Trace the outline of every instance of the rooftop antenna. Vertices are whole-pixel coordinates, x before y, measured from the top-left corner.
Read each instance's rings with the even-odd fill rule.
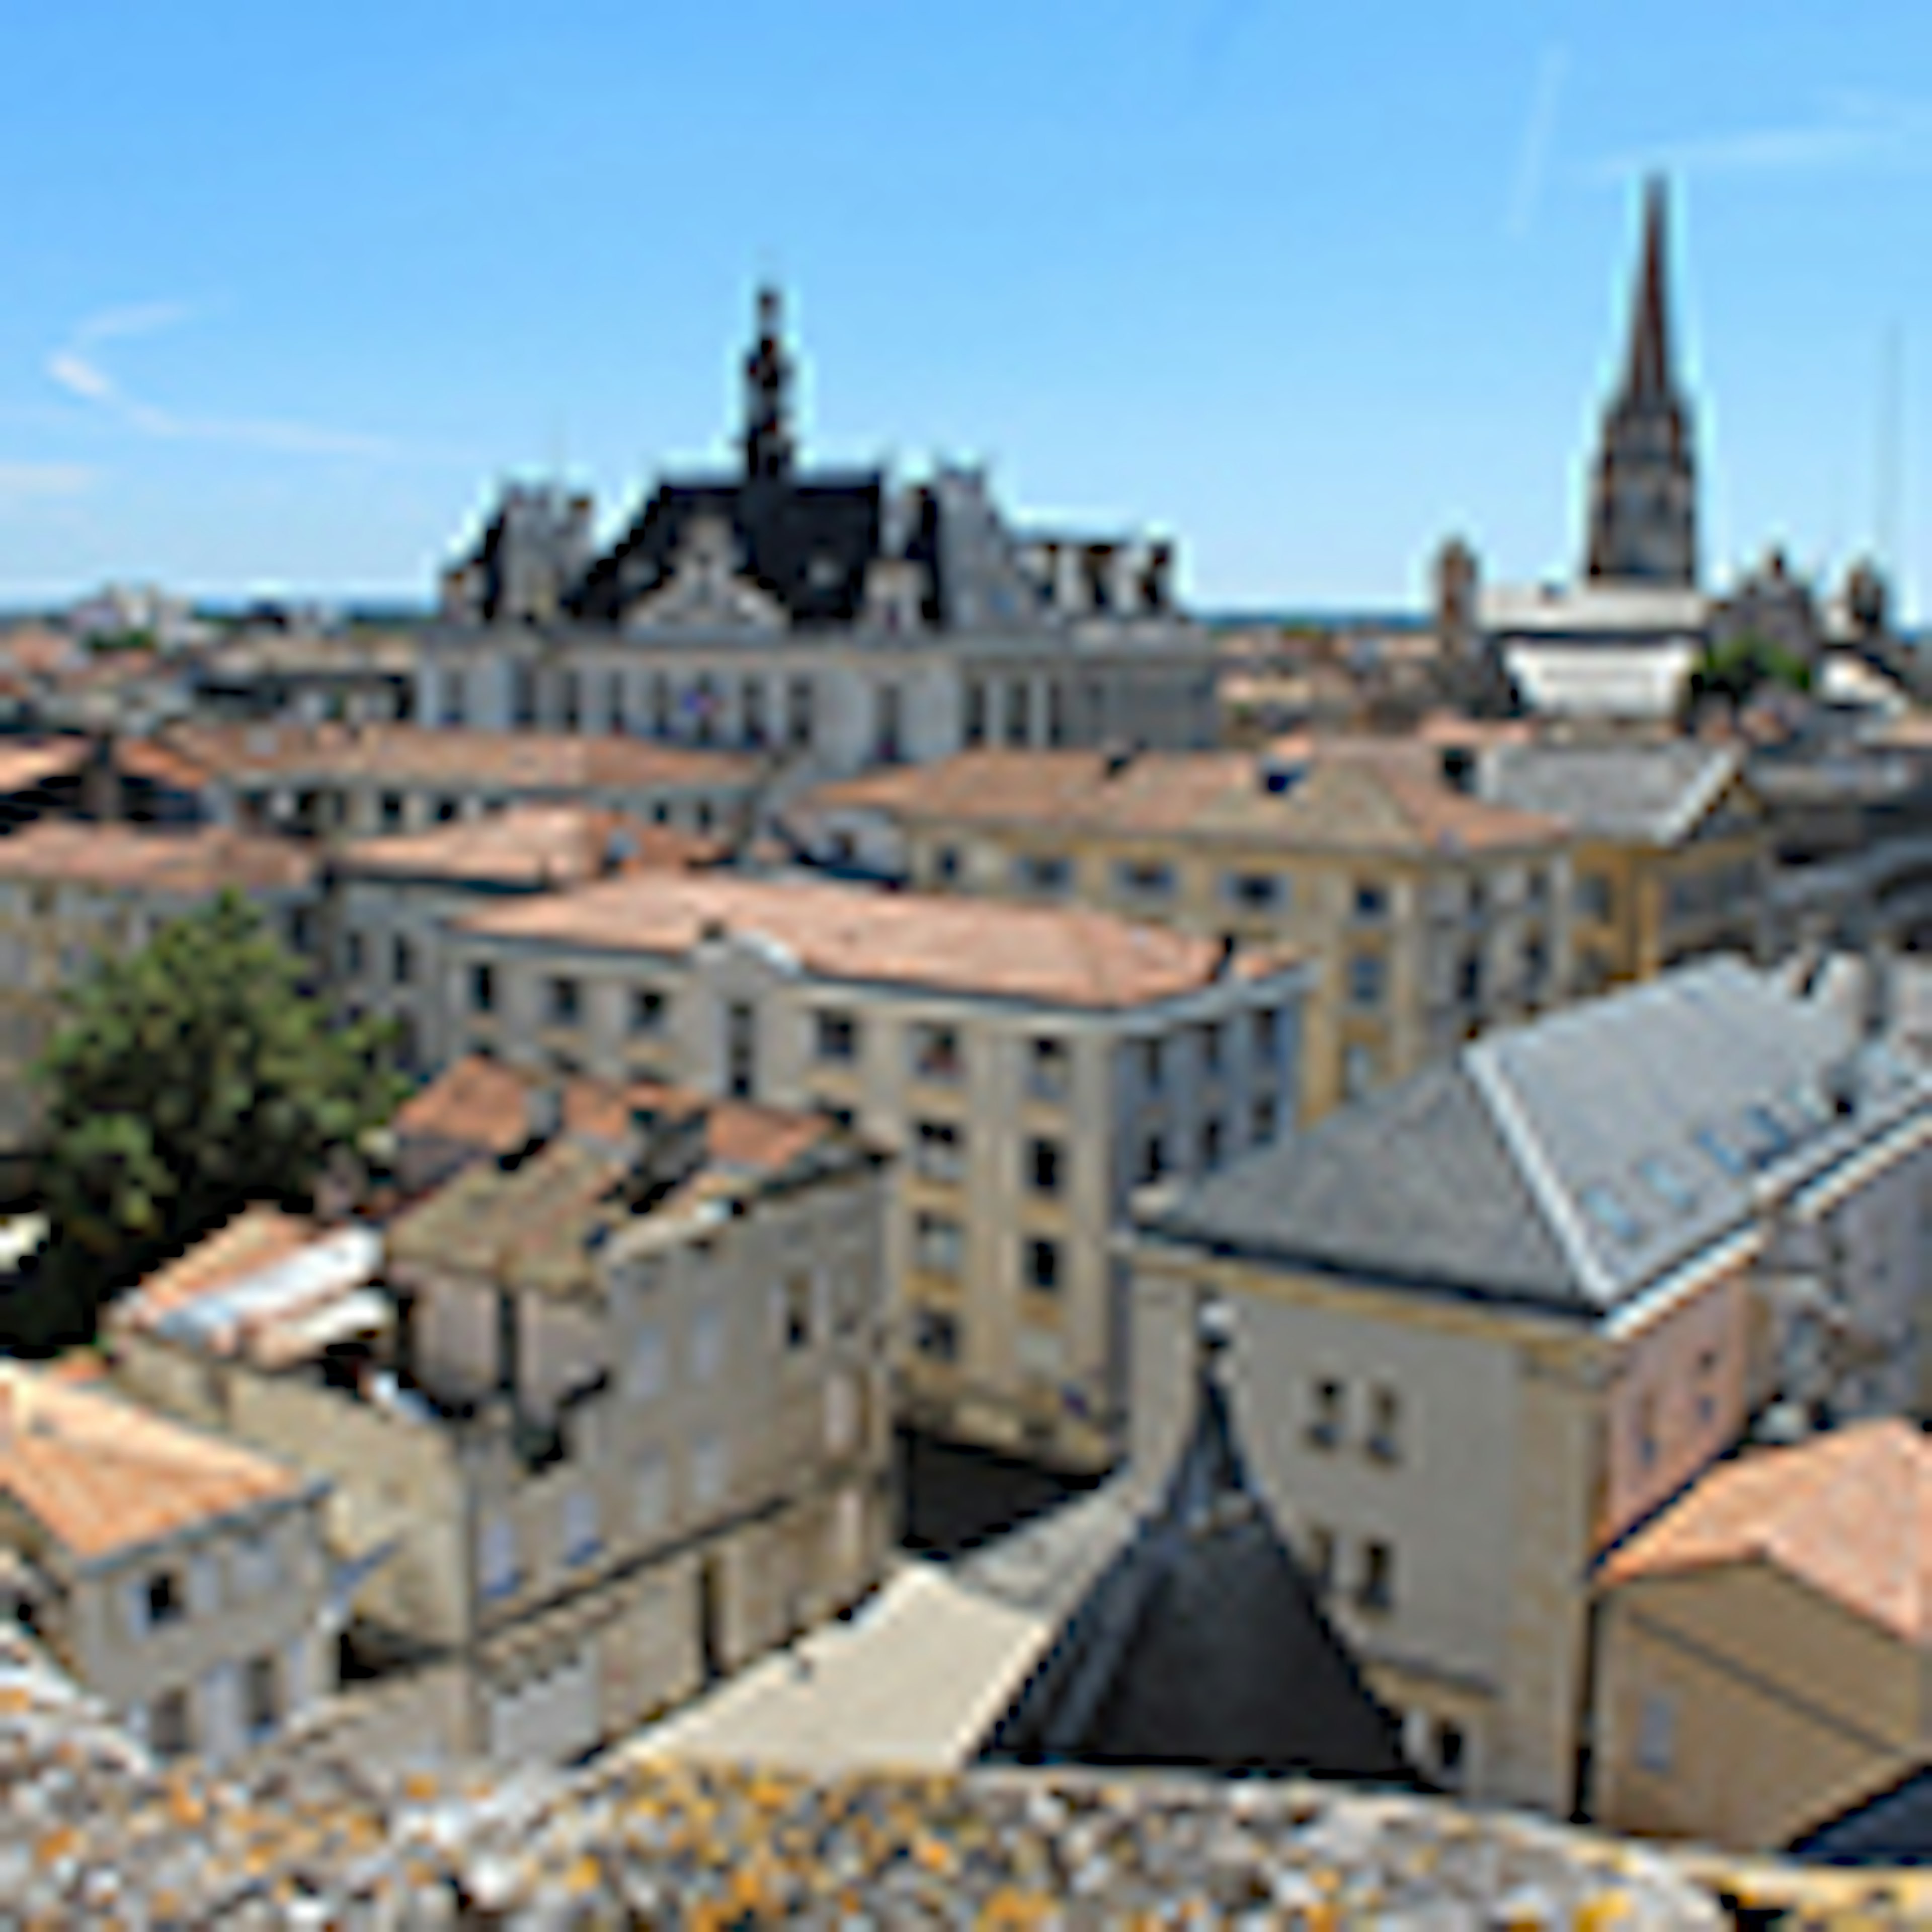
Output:
[[[1902,327],[1894,320],[1888,328],[1882,346],[1876,453],[1876,527],[1874,536],[1880,570],[1892,583],[1893,598],[1899,598],[1900,542],[1903,493],[1904,338]]]

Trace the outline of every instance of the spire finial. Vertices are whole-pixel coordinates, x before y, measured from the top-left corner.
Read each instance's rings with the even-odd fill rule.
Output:
[[[748,478],[780,478],[790,474],[794,450],[788,419],[790,367],[782,344],[781,296],[776,286],[768,284],[759,288],[757,300],[757,340],[746,364],[746,422],[744,440],[746,472]]]
[[[1672,391],[1667,292],[1667,184],[1661,175],[1650,176],[1646,184],[1642,254],[1633,315],[1627,392],[1633,397],[1662,399]]]

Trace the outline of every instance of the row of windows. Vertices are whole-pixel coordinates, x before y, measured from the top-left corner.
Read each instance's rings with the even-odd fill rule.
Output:
[[[922,1179],[945,1185],[956,1185],[964,1180],[969,1138],[966,1127],[958,1123],[922,1120],[915,1125],[911,1151],[914,1172]],[[1067,1165],[1066,1147],[1058,1141],[1035,1138],[1024,1142],[1022,1154],[1023,1182],[1028,1191],[1043,1196],[1058,1197],[1064,1192]]]
[[[124,1585],[124,1619],[129,1636],[139,1640],[155,1629],[169,1627],[188,1617],[211,1615],[221,1609],[225,1601],[245,1602],[274,1591],[282,1580],[280,1564],[273,1544],[265,1538],[250,1537],[238,1541],[230,1550],[225,1567],[214,1550],[198,1550],[182,1562],[157,1568]]]
[[[1277,871],[1244,868],[1222,872],[1218,880],[1219,898],[1230,909],[1252,915],[1286,915],[1294,904],[1294,883],[1292,874]],[[1174,866],[1164,860],[1122,860],[1114,862],[1111,873],[1112,890],[1118,896],[1144,905],[1172,901],[1179,888]],[[1063,896],[1075,887],[1076,861],[1066,854],[1054,853],[1024,853],[1012,860],[1010,876],[1016,891],[1035,896]],[[1351,916],[1358,922],[1375,924],[1387,918],[1390,906],[1388,889],[1378,882],[1359,879],[1350,885]],[[935,880],[941,885],[957,885],[964,873],[963,856],[956,845],[944,844],[936,849],[932,865]]]
[[[1138,1147],[1135,1168],[1135,1185],[1150,1186],[1160,1181],[1175,1169],[1172,1135],[1157,1131],[1144,1136]],[[1211,1172],[1220,1166],[1228,1153],[1226,1126],[1220,1117],[1210,1116],[1200,1123],[1197,1134],[1196,1165],[1201,1172]],[[1252,1100],[1250,1114],[1250,1143],[1257,1148],[1274,1140],[1280,1126],[1280,1106],[1276,1095],[1264,1092]]]
[[[1402,1410],[1399,1395],[1393,1388],[1377,1383],[1368,1385],[1357,1402],[1352,1404],[1348,1385],[1339,1378],[1320,1378],[1311,1385],[1304,1438],[1310,1447],[1325,1452],[1336,1452],[1356,1443],[1371,1460],[1389,1465],[1402,1458]],[[1352,1425],[1351,1408],[1359,1410]]]
[[[249,1660],[239,1669],[238,1718],[245,1739],[252,1743],[271,1736],[281,1718],[284,1702],[281,1669],[275,1656],[266,1654]],[[150,1747],[158,1756],[178,1757],[197,1748],[199,1730],[212,1730],[212,1725],[196,1726],[194,1699],[188,1689],[178,1687],[162,1692],[148,1704],[143,1724]],[[207,1698],[226,1694],[225,1673],[218,1672],[203,1693]]]
[[[682,682],[663,671],[650,676],[640,706],[632,706],[622,673],[603,673],[602,714],[608,731],[661,738],[688,737],[703,745],[723,741],[733,686],[707,672]],[[812,746],[816,724],[817,697],[814,680],[795,674],[784,681],[748,675],[736,681],[737,725],[734,741],[754,749],[779,742],[800,750]],[[591,687],[586,674],[566,670],[559,679],[557,713],[562,729],[574,731],[581,727]],[[526,729],[539,719],[538,681],[532,666],[512,666],[510,711],[512,724]],[[459,672],[446,674],[443,722],[456,726],[465,722],[467,694]]]
[[[1311,1584],[1324,1596],[1346,1597],[1359,1609],[1382,1616],[1393,1612],[1396,1605],[1396,1562],[1394,1546],[1384,1540],[1364,1538],[1351,1548],[1332,1527],[1315,1522],[1306,1526],[1302,1540],[1304,1563]]]
[[[922,1210],[914,1216],[912,1234],[913,1263],[921,1272],[944,1279],[958,1279],[963,1275],[966,1234],[962,1224],[950,1216]],[[1021,1237],[1019,1248],[1021,1280],[1029,1290],[1042,1294],[1058,1295],[1065,1282],[1064,1244],[1053,1238],[1028,1234]]]

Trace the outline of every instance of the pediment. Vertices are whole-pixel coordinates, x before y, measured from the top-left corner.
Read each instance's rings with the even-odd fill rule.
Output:
[[[693,518],[667,582],[633,604],[626,617],[626,630],[690,628],[780,632],[788,626],[788,614],[777,598],[740,572],[736,539],[728,523],[717,518]]]

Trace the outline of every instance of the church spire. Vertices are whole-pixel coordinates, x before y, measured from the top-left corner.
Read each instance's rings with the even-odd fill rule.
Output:
[[[1626,394],[1634,400],[1661,401],[1672,396],[1672,388],[1668,325],[1666,183],[1659,176],[1646,183],[1643,245],[1639,281],[1634,305]]]
[[[746,478],[779,478],[790,475],[794,453],[789,419],[791,368],[782,343],[780,294],[774,286],[761,287],[757,301],[758,338],[745,365],[746,422],[743,444]]]

